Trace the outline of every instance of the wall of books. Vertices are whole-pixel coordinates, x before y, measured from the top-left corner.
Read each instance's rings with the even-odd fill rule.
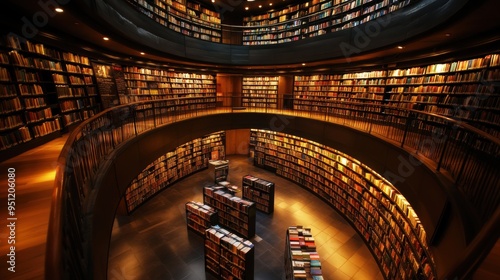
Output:
[[[326,74],[294,76],[294,109],[301,110],[327,112],[341,116],[346,116],[345,108],[353,108],[361,115],[367,110],[390,114],[388,111],[381,110],[381,105],[404,110],[409,109],[414,109],[446,116],[471,124],[495,136],[500,136],[500,96],[497,85],[500,81],[500,54],[492,54],[464,60],[406,68],[342,74]]]
[[[128,2],[140,12],[164,26],[179,33],[192,37],[213,42],[221,42],[221,20],[218,12],[213,11],[204,7],[197,2],[193,1],[179,0],[156,0],[152,1],[140,0],[128,0]]]
[[[278,92],[278,88],[279,76],[260,76],[258,77],[243,77],[242,92],[242,106],[247,107],[277,108]]]
[[[172,70],[157,68],[148,68],[132,66],[123,67],[125,78],[127,91],[127,95],[119,95],[120,103],[125,104],[136,101],[153,100],[171,98],[177,98],[189,101],[189,98],[206,98],[206,102],[209,103],[215,107],[216,89],[215,75],[208,74],[186,73],[176,72]],[[201,106],[203,104],[196,104]]]
[[[417,215],[409,203],[397,189],[375,172],[355,159],[334,149],[306,139],[277,132],[252,129],[252,135],[255,146],[254,163],[258,166],[273,170],[279,175],[299,184],[317,195],[346,217],[363,238],[377,261],[386,279],[434,279],[436,274],[433,258],[427,244],[425,231]]]
[[[244,17],[244,26],[251,27],[243,30],[243,45],[260,45],[290,42],[298,40],[317,36],[357,26],[396,11],[411,4],[419,1],[417,0],[398,1],[380,0],[314,0],[301,4],[294,4],[278,10],[274,9],[260,15]]]
[[[130,213],[158,192],[179,180],[195,172],[208,168],[208,163],[211,159],[212,151],[216,151],[223,152],[225,143],[224,136],[225,132],[220,131],[188,142],[165,154],[150,164],[132,181],[125,194],[125,203],[128,213]]]
[[[0,150],[5,150],[44,136],[59,132],[70,125],[90,117],[100,111],[92,69],[89,65],[89,58],[73,53],[61,51],[50,47],[14,36],[3,36],[0,42],[0,124]]]

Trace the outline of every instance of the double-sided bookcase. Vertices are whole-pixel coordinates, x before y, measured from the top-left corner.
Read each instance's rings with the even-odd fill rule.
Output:
[[[284,257],[285,273],[285,280],[292,280],[309,279],[314,280],[322,280],[323,276],[321,268],[321,263],[319,255],[316,249],[315,241],[310,228],[300,225],[295,226],[291,226],[286,230],[285,249]]]
[[[220,131],[188,142],[165,154],[150,164],[132,181],[125,194],[125,201],[126,211],[130,213],[147,200],[163,189],[169,186],[178,180],[200,170],[208,168],[208,162],[210,158],[212,150],[219,150],[226,144],[223,142],[225,131]]]
[[[390,183],[368,167],[348,155],[326,146],[306,139],[277,132],[253,129],[251,133],[255,144],[255,154],[254,161],[255,165],[274,170],[277,174],[294,182],[309,190],[328,203],[346,218],[360,234],[372,252],[386,279],[435,279],[436,273],[433,258],[427,244],[425,231],[418,217],[409,203]]]
[[[218,212],[220,225],[238,235],[248,239],[253,237],[255,235],[256,219],[256,207],[254,202],[238,197],[228,192],[224,191],[225,188],[221,186],[206,186],[203,190],[203,203],[214,207]]]
[[[256,206],[256,209],[264,213],[269,214],[274,211],[274,203],[275,187],[274,183],[251,175],[245,175],[242,179],[242,198],[255,202]]]
[[[282,43],[295,41],[357,26],[398,10],[419,0],[407,1],[369,0],[313,0],[298,4],[293,4],[281,9],[273,9],[259,15],[245,17],[243,20],[243,25],[249,27],[243,31],[243,45],[261,45]]]
[[[259,76],[257,77],[243,77],[242,90],[242,106],[247,107],[277,108],[278,94],[278,90],[279,76]]]
[[[89,65],[89,58],[76,54],[62,51],[12,35],[2,36],[0,44],[0,121],[2,125],[0,129],[0,150],[6,150],[12,147],[38,139],[50,139],[49,135],[55,135],[73,124],[90,117],[101,110],[96,92],[92,69]]]
[[[370,115],[381,119],[407,113],[406,109],[414,109],[446,116],[466,122],[498,137],[500,129],[500,96],[497,92],[500,81],[500,54],[490,54],[469,59],[405,68],[353,73],[339,74],[299,75],[294,77],[294,109],[301,110],[325,112],[342,117],[364,117],[366,111],[379,112],[379,115]],[[347,109],[351,109],[348,114]]]
[[[214,226],[206,230],[205,241],[205,270],[221,279],[248,280],[254,280],[254,246],[250,241],[240,237],[219,226]]]
[[[126,0],[140,12],[158,23],[184,35],[208,41],[217,42],[221,42],[221,21],[219,13],[206,8],[196,1],[176,0],[169,0],[163,1],[157,0],[153,1],[137,0]]]
[[[218,216],[217,212],[214,208],[199,202],[194,201],[190,201],[185,204],[187,225],[188,229],[190,229],[203,236],[205,236],[207,229],[218,224]]]

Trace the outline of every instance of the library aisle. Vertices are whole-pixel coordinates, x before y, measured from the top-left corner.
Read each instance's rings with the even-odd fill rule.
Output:
[[[44,279],[45,251],[49,218],[57,159],[67,138],[68,134],[66,134],[38,147],[32,149],[10,159],[0,162],[0,179],[3,183],[0,189],[0,199],[2,206],[0,213],[1,226],[0,235],[0,264],[0,279],[18,280],[31,279]],[[11,217],[16,218],[15,223],[15,272],[6,271],[10,266],[7,262],[7,255],[12,244],[8,244],[7,239],[12,233],[6,231],[7,225],[8,207],[7,209],[8,189],[7,180],[10,168],[15,169],[15,211]]]
[[[250,174],[275,183],[275,209],[271,215],[257,212],[255,237],[250,239],[255,245],[255,280],[277,280],[284,279],[284,258],[286,230],[289,226],[302,225],[311,227],[320,258],[325,279],[342,280],[346,279],[365,280],[377,280],[383,277],[371,254],[361,238],[345,220],[324,202],[312,194],[287,180],[262,169],[253,166],[253,159],[243,156],[228,156],[230,168],[228,181],[241,187],[242,176]],[[202,187],[212,184],[214,176],[208,168],[186,178],[163,191],[139,208],[129,216],[120,216],[115,219],[110,248],[108,268],[108,280],[145,279],[200,280],[213,278],[205,275],[203,237],[186,228],[185,203],[189,201],[203,201]]]

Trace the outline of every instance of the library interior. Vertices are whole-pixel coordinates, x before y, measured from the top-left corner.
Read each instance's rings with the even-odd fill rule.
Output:
[[[102,280],[155,279],[190,280],[215,279],[312,280],[467,280],[500,279],[500,24],[497,0],[80,0],[5,0],[1,9],[0,62],[0,173],[0,279]]]

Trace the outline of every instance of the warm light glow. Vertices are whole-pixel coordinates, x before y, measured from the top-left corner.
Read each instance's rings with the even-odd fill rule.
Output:
[[[262,8],[262,5],[259,5],[259,8]]]
[[[400,49],[403,49],[403,46],[399,46],[396,48]]]
[[[274,5],[272,4],[274,3],[269,3],[270,6]]]
[[[248,10],[249,8],[250,7],[245,7],[245,10]]]
[[[55,11],[59,13],[62,13],[63,11],[63,9],[58,7],[59,8],[55,8]]]
[[[54,181],[56,172],[55,168],[54,170],[48,172],[42,173],[40,173],[40,175],[30,179],[30,183],[34,183],[47,182]]]
[[[140,52],[141,55],[145,55],[145,53],[144,52]]]
[[[107,37],[103,37],[103,40],[108,41],[110,39]]]
[[[302,66],[305,66],[306,64],[307,63],[302,63]]]
[[[452,35],[450,33],[446,33],[445,36],[448,37]]]

